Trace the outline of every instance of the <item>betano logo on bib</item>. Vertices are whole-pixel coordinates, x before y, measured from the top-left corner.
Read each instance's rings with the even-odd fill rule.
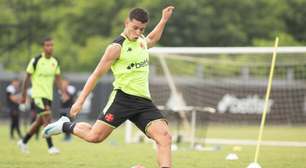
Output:
[[[148,61],[146,58],[145,60],[138,63],[132,63],[128,66],[127,67],[128,70],[131,70],[133,68],[139,68],[143,67],[148,66]]]

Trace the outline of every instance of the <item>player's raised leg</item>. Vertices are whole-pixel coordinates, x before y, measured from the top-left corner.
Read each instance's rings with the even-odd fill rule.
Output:
[[[105,139],[110,135],[114,128],[113,128],[108,125],[104,123],[99,120],[97,120],[95,124],[92,126],[89,124],[84,122],[78,123],[75,126],[73,130],[73,134],[87,141],[87,142],[96,143],[102,142]]]
[[[86,122],[72,123],[67,117],[63,116],[57,121],[45,127],[43,134],[44,137],[50,137],[50,136],[59,134],[64,132],[67,133],[71,133],[75,135],[88,142],[94,143],[98,143],[101,142],[110,135],[114,128],[113,128],[99,120],[97,120],[95,124],[92,126]]]

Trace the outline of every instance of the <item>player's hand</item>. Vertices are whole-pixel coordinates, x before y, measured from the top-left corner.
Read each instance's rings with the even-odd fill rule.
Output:
[[[82,104],[81,104],[77,102],[73,104],[70,110],[69,115],[71,118],[76,118],[77,114],[81,111],[82,107]]]
[[[174,6],[169,6],[165,8],[164,8],[162,12],[162,20],[166,22],[169,20],[172,15],[173,11],[175,8]]]
[[[62,101],[64,102],[68,101],[70,97],[69,98],[69,94],[68,96],[65,92],[62,96]]]
[[[19,104],[25,104],[26,102],[26,97],[22,96],[20,100]]]

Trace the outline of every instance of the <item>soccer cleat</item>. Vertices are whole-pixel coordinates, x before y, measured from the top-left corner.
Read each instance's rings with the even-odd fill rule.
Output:
[[[68,117],[62,116],[60,119],[53,123],[49,124],[44,128],[43,132],[43,136],[44,138],[48,138],[54,135],[56,135],[62,133],[63,131],[62,132],[63,124],[66,122],[70,122],[70,119]]]
[[[48,149],[48,153],[53,155],[61,153],[59,152],[61,151],[57,148],[53,146],[54,147],[52,147]]]
[[[27,145],[25,143],[24,144],[22,140],[19,140],[17,143],[18,146],[22,153],[29,154],[29,151]]]

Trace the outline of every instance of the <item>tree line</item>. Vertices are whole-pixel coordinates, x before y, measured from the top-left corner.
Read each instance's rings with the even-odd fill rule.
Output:
[[[207,0],[145,0],[141,1],[131,0],[92,0],[88,1],[80,0],[1,0],[0,5],[0,62],[6,70],[17,71],[24,70],[29,59],[41,51],[40,41],[47,36],[51,36],[55,42],[55,56],[59,59],[64,71],[91,71],[96,64],[107,45],[120,34],[123,29],[123,25],[129,10],[134,7],[146,8],[150,14],[150,22],[146,30],[147,34],[161,18],[161,10],[170,3],[176,7],[173,17],[169,22],[159,45],[164,46],[259,46],[272,45],[276,35],[280,37],[280,45],[306,45],[306,19],[305,0]]]

